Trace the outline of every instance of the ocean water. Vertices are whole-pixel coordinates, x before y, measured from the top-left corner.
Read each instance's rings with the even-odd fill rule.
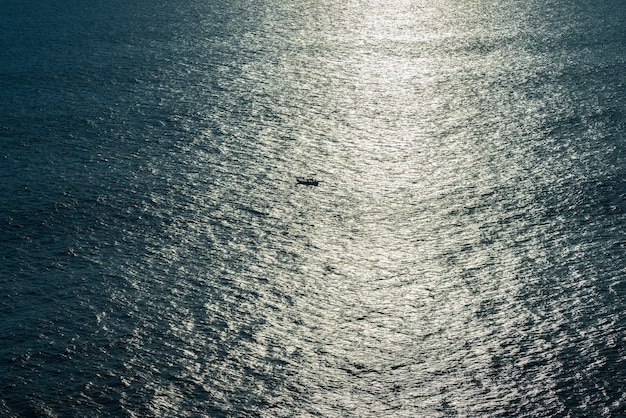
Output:
[[[285,417],[292,416],[357,417],[625,417],[626,409],[626,4],[621,0],[392,0],[106,1],[4,0],[0,17],[0,413],[1,417]],[[297,185],[297,176],[320,179],[318,187]]]

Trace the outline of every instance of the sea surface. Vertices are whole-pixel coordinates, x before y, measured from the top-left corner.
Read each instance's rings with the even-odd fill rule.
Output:
[[[0,15],[0,417],[626,417],[626,3],[622,0],[72,0],[3,0]],[[296,185],[298,177],[319,179],[319,186]]]

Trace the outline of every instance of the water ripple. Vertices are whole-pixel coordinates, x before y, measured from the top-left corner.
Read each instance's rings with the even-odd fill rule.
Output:
[[[624,197],[624,134],[623,6],[611,1],[592,7],[560,1],[550,3],[414,1],[304,2],[161,4],[147,10],[138,5],[74,7],[27,22],[18,19],[31,5],[11,3],[7,13],[27,26],[22,31],[0,18],[8,30],[1,40],[13,58],[0,78],[9,104],[0,105],[1,169],[0,254],[5,321],[1,328],[0,414],[56,416],[619,416],[624,414]],[[321,181],[317,187],[296,185],[296,177],[314,177]]]

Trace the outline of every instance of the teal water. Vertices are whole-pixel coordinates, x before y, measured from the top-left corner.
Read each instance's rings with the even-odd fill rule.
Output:
[[[348,1],[155,2],[7,1],[0,16],[0,416],[210,416],[501,417],[624,416],[626,228],[626,6],[617,1]],[[297,185],[296,176],[321,179],[318,187]]]

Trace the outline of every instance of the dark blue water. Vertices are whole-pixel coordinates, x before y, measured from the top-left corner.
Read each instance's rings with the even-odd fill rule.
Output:
[[[525,416],[529,417],[626,416],[626,321],[626,4],[619,1],[330,1],[35,1],[4,0],[0,22],[0,416],[361,416]],[[316,177],[319,186],[296,185],[296,177]]]

